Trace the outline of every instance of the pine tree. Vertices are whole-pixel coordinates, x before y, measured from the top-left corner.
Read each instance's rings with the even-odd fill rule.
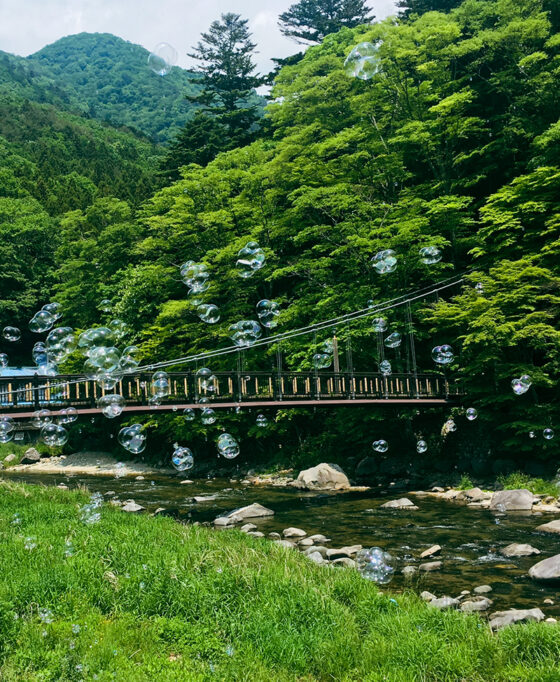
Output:
[[[463,0],[398,0],[396,4],[401,10],[399,14],[402,17],[407,18],[413,15],[421,15],[430,11],[438,11],[443,13],[447,13],[462,4]]]
[[[265,80],[254,73],[256,68],[252,58],[256,45],[252,42],[247,20],[234,13],[228,13],[212,23],[208,32],[202,34],[201,39],[189,55],[200,63],[194,70],[199,76],[197,81],[201,90],[196,94],[186,96],[189,101],[197,105],[199,109],[194,119],[188,122],[171,145],[167,154],[161,165],[162,173],[173,179],[178,177],[178,168],[192,162],[204,165],[213,159],[219,152],[246,145],[254,140],[258,133],[261,114],[259,107],[260,102],[254,91]]]
[[[282,33],[300,43],[320,43],[326,35],[337,32],[344,27],[352,28],[362,24],[371,23],[374,18],[366,4],[366,0],[300,0],[279,16],[279,26]]]

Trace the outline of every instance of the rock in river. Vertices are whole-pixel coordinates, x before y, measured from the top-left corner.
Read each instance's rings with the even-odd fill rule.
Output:
[[[286,538],[303,538],[308,534],[303,530],[295,527],[291,527],[283,530],[283,536]]]
[[[314,467],[300,472],[296,480],[291,483],[293,487],[311,490],[338,490],[350,488],[350,483],[348,478],[342,469],[338,465],[332,464],[322,463]]]
[[[452,598],[448,596],[442,596],[444,597],[434,599],[429,602],[429,606],[431,606],[440,610],[446,610],[452,608],[456,608],[460,603],[458,599]]]
[[[510,625],[520,622],[524,622],[533,621],[538,622],[544,619],[544,615],[540,608],[535,608],[531,609],[513,609],[505,611],[496,612],[490,616],[490,626],[494,631]]]
[[[535,530],[539,532],[543,532],[556,534],[560,534],[560,520],[555,520],[538,526]]]
[[[229,526],[249,518],[253,518],[273,516],[274,515],[274,511],[263,506],[258,503],[253,503],[253,504],[240,508],[234,510],[216,518],[214,521],[214,525],[219,526]]]
[[[489,609],[493,602],[488,598],[482,596],[464,601],[461,605],[461,611],[466,612],[476,612],[485,611]]]
[[[442,568],[442,562],[440,561],[436,561],[432,562],[429,562],[423,563],[419,565],[419,571],[426,572],[430,572],[434,571],[439,570]]]
[[[500,552],[503,556],[510,557],[521,557],[526,556],[537,555],[541,553],[538,549],[533,547],[529,544],[511,543],[511,544],[501,549]]]
[[[122,511],[130,512],[132,513],[136,513],[144,510],[145,508],[142,506],[136,503],[132,500],[130,500],[123,506],[122,507]]]
[[[527,511],[532,509],[533,503],[535,496],[528,489],[517,489],[513,490],[504,490],[495,492],[492,496],[490,507],[491,510],[506,511]]]
[[[420,558],[422,559],[430,557],[440,553],[442,548],[441,547],[441,546],[436,544],[425,550],[420,554]]]
[[[396,500],[392,500],[381,505],[380,508],[383,509],[398,509],[417,510],[418,508],[414,503],[407,498],[401,498]]]
[[[543,560],[532,566],[529,570],[529,576],[534,580],[541,582],[548,582],[555,583],[560,582],[560,554],[556,555]]]

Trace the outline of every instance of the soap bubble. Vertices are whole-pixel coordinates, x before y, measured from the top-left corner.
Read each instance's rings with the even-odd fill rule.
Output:
[[[13,432],[10,432],[0,431],[0,443],[6,443],[12,440],[14,435]]]
[[[62,317],[62,311],[61,313],[62,305],[57,302],[53,302],[46,304],[42,307],[42,311],[44,311],[51,315],[54,319],[56,321]]]
[[[204,425],[210,425],[216,422],[216,414],[213,409],[209,408],[203,408],[201,414],[201,420]]]
[[[280,307],[278,303],[267,299],[263,299],[257,303],[256,309],[257,311],[257,315],[262,325],[267,328],[273,328],[277,326],[278,322],[276,318],[280,315]]]
[[[261,269],[265,266],[266,258],[264,252],[259,246],[257,242],[249,241],[238,253],[238,258],[236,262],[236,266],[239,276],[243,278],[249,278],[253,276],[255,272]]]
[[[378,584],[386,584],[390,582],[394,576],[395,571],[392,556],[378,547],[372,547],[368,549],[363,549],[358,552],[356,556],[357,569],[362,576],[367,579]]]
[[[112,331],[114,336],[116,340],[120,340],[128,331],[128,327],[125,322],[119,319],[114,319],[108,324],[108,328]]]
[[[147,437],[141,424],[135,424],[131,426],[124,427],[119,431],[118,438],[119,443],[126,449],[134,454],[138,454],[144,451],[146,445]]]
[[[432,357],[433,361],[437,364],[446,365],[452,363],[454,359],[454,354],[451,346],[445,344],[443,345],[434,347],[432,350]]]
[[[37,428],[41,428],[52,421],[52,415],[49,409],[41,409],[34,412],[32,420],[32,425]]]
[[[384,360],[379,363],[379,369],[381,373],[385,376],[387,376],[391,374],[392,373],[392,369],[391,364],[388,360]]]
[[[239,445],[235,438],[228,433],[222,433],[217,440],[217,445],[220,455],[227,459],[232,459],[238,456],[240,452]]]
[[[320,347],[320,351],[325,354],[330,354],[331,356],[334,352],[334,343],[332,339],[327,339],[321,343]]]
[[[388,348],[395,348],[401,345],[402,340],[400,332],[394,332],[387,336],[384,341],[384,345]]]
[[[115,341],[115,337],[113,331],[107,327],[98,327],[96,328],[90,328],[81,334],[78,340],[78,348],[82,350],[87,355],[89,355],[92,349],[98,347],[112,347]]]
[[[516,395],[521,395],[527,392],[532,384],[531,376],[525,374],[518,378],[512,380],[511,383],[512,389]]]
[[[0,443],[6,443],[13,439],[14,423],[13,418],[5,416],[0,418]]]
[[[151,380],[151,386],[152,392],[155,398],[162,398],[170,395],[171,390],[170,385],[169,377],[167,373],[163,371],[159,371],[154,373]]]
[[[262,335],[262,329],[258,322],[254,320],[242,320],[229,326],[230,337],[235,345],[239,347],[249,347],[255,344]]]
[[[16,327],[10,326],[6,326],[3,330],[3,336],[7,341],[14,342],[18,341],[21,337],[21,331]]]
[[[258,414],[256,418],[256,426],[260,428],[264,428],[268,426],[268,421],[265,415],[261,414]]]
[[[179,471],[183,471],[188,470],[192,468],[194,464],[194,459],[191,450],[188,448],[176,445],[171,460],[174,468]]]
[[[375,301],[373,299],[369,299],[367,302],[367,308],[373,308],[375,304]]]
[[[470,421],[477,419],[478,415],[477,411],[476,409],[471,407],[466,410],[466,418]]]
[[[421,261],[425,264],[429,265],[434,264],[442,260],[442,253],[441,249],[435,246],[428,246],[420,249],[419,253],[421,257]]]
[[[480,282],[476,284],[474,288],[477,294],[479,295],[483,295],[485,291],[484,286],[481,282]]]
[[[445,430],[448,432],[453,432],[457,430],[457,428],[456,424],[453,419],[449,418],[446,422],[444,426]]]
[[[4,353],[0,353],[0,368],[5,368],[9,365],[9,360],[8,355]]]
[[[204,367],[197,370],[196,375],[195,375],[199,381],[200,386],[203,391],[211,392],[215,392],[218,387],[217,382],[217,378],[210,369]]]
[[[126,372],[134,369],[139,366],[139,359],[140,349],[136,346],[127,346],[123,351],[119,360],[118,367],[120,371]]]
[[[54,363],[48,362],[47,363],[38,365],[37,372],[39,376],[55,377],[58,373],[58,368]]]
[[[349,77],[358,78],[362,80],[370,80],[380,69],[380,60],[378,54],[378,49],[374,44],[367,42],[362,42],[353,48],[346,58],[344,65],[345,72]]]
[[[417,444],[416,449],[419,454],[421,454],[427,451],[428,447],[426,441],[422,440],[418,440]]]
[[[119,367],[120,359],[120,354],[116,347],[97,346],[91,349],[86,363],[89,367],[93,366],[95,368],[103,370],[108,373],[115,371]]]
[[[372,447],[375,451],[380,453],[384,453],[388,451],[388,444],[386,440],[380,439],[381,440],[377,440],[372,443]]]
[[[550,428],[545,428],[543,431],[543,436],[546,440],[550,440],[554,438],[554,431]]]
[[[76,348],[77,344],[73,329],[69,327],[58,327],[50,331],[46,339],[47,354],[49,359],[55,362],[59,362],[67,358]]]
[[[54,619],[53,614],[51,610],[47,608],[39,608],[38,610],[38,614],[39,618],[42,622],[46,624],[50,624],[52,623]]]
[[[176,49],[171,45],[165,42],[161,42],[156,45],[148,57],[148,64],[150,69],[159,76],[166,76],[171,70],[171,69],[177,62],[178,55]]]
[[[374,318],[372,322],[373,331],[378,332],[382,332],[386,331],[388,327],[387,322],[385,318],[379,317],[378,318]]]
[[[104,312],[108,313],[112,311],[113,307],[113,302],[109,299],[104,299],[100,301],[98,308],[103,312]]]
[[[397,261],[394,250],[387,249],[377,253],[371,260],[372,267],[380,274],[387,274],[393,272],[397,266]]]
[[[42,365],[47,364],[48,360],[48,354],[46,344],[43,342],[36,342],[33,347],[32,352],[32,357],[36,365]]]
[[[41,428],[40,436],[44,443],[50,447],[61,446],[65,444],[68,440],[68,433],[64,427],[58,424],[52,423],[48,423]]]
[[[332,356],[328,354],[324,353],[315,353],[312,358],[314,369],[325,369],[330,367],[332,363]]]
[[[534,431],[530,431],[529,433],[529,437],[532,439],[536,438],[536,435]]]
[[[101,410],[104,416],[110,419],[120,416],[125,406],[125,400],[120,394],[107,394],[100,397],[97,401],[97,405]]]
[[[213,304],[201,304],[197,306],[197,313],[201,321],[202,321],[208,324],[213,324],[217,323],[220,319],[220,315],[219,310],[217,306]]]
[[[180,271],[183,282],[189,287],[190,293],[201,293],[205,291],[209,288],[210,284],[208,280],[210,276],[207,265],[203,263],[196,263],[193,261],[188,261],[181,267]]]
[[[195,412],[196,411],[191,408],[185,408],[183,411],[183,416],[186,422],[187,421],[194,421],[196,414],[195,416]]]
[[[65,424],[74,423],[78,418],[78,413],[76,408],[72,407],[68,407],[61,410],[59,416],[58,422],[61,424]]]
[[[32,318],[29,323],[29,328],[31,332],[36,333],[42,333],[51,329],[55,322],[55,318],[50,313],[43,309],[36,313]]]

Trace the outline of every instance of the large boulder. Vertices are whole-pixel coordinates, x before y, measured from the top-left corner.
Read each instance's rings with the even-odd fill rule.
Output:
[[[418,508],[414,503],[407,498],[400,498],[400,499],[388,501],[380,506],[381,509],[400,509],[417,510]]]
[[[560,534],[560,520],[554,520],[536,527],[535,530],[539,532],[543,532],[555,534]]]
[[[496,612],[490,616],[490,626],[494,631],[516,623],[529,621],[538,622],[544,619],[544,614],[540,608],[535,608],[531,609],[513,609],[505,611]]]
[[[249,518],[255,518],[272,516],[274,515],[274,511],[263,506],[258,503],[253,503],[253,504],[233,510],[219,517],[214,520],[214,525],[219,526],[227,526],[236,524]]]
[[[492,493],[484,491],[477,487],[475,487],[464,491],[463,495],[466,500],[470,502],[479,502],[493,498],[492,497]]]
[[[34,464],[40,461],[41,457],[40,453],[34,448],[29,448],[25,453],[20,462],[22,464]]]
[[[531,510],[535,496],[528,489],[516,489],[512,490],[504,490],[493,493],[489,509],[499,511],[526,511]]]
[[[517,543],[512,543],[507,546],[501,549],[500,552],[503,556],[510,557],[522,557],[526,556],[537,555],[541,553],[538,549],[533,547],[529,544]]]
[[[316,466],[300,472],[296,480],[289,484],[293,487],[310,490],[339,490],[351,488],[350,481],[344,472],[339,466],[334,464],[321,463]]]
[[[532,566],[529,570],[529,575],[534,581],[554,583],[560,582],[560,554],[556,555],[543,560]]]

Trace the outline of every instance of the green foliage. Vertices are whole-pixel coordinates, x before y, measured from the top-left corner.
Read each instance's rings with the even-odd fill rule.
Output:
[[[401,10],[399,14],[401,17],[408,18],[413,16],[415,17],[431,11],[435,11],[447,13],[459,6],[462,2],[462,0],[398,0],[396,5]]]
[[[505,489],[527,489],[537,495],[541,494],[557,497],[559,492],[557,485],[552,481],[548,481],[541,478],[534,478],[528,475],[518,471],[507,475],[498,476],[497,482]]]
[[[364,0],[299,0],[298,2],[290,6],[288,10],[280,15],[279,20],[280,29],[283,34],[301,43],[319,43],[329,34],[338,32],[342,27],[353,28],[363,24],[372,23],[374,16]]]
[[[468,474],[462,474],[459,484],[456,489],[463,490],[467,490],[471,489],[475,486],[474,485],[471,479]]]
[[[225,680],[383,680],[546,680],[559,673],[560,634],[546,623],[512,627],[494,637],[476,615],[436,611],[411,594],[383,594],[354,570],[318,567],[298,553],[235,531],[217,532],[207,528],[180,524],[169,518],[130,515],[104,505],[98,524],[86,525],[79,519],[79,506],[87,503],[87,494],[0,482],[2,533],[0,537],[0,672],[2,679],[50,680],[111,678],[127,681],[220,679]],[[40,622],[39,609],[50,609],[53,622]],[[36,548],[25,549],[25,537],[35,537]],[[12,524],[16,512],[22,522]]]

